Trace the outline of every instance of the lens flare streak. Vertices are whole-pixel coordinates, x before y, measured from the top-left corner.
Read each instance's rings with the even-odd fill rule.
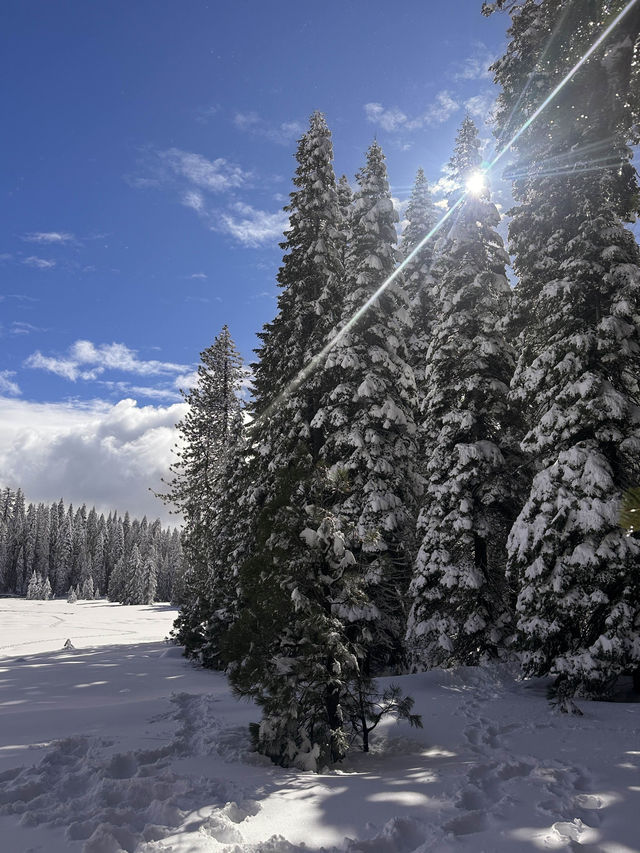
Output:
[[[437,233],[463,203],[470,191],[468,187],[459,198],[388,277],[345,324],[309,362],[254,422],[254,425],[268,417],[281,400],[296,391],[317,368],[328,354],[350,330],[418,254],[429,240]],[[574,65],[488,164],[480,172],[481,177],[493,169],[513,145],[595,52],[639,0],[630,0],[621,11],[602,32],[585,53]]]
[[[532,123],[551,102],[578,71],[582,67],[638,1],[639,0],[630,0],[621,11],[602,32],[585,53],[564,77],[511,138],[502,148],[486,168],[487,172],[494,167],[510,148],[528,128]]]

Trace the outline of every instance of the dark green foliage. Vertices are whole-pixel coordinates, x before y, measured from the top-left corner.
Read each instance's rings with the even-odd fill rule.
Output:
[[[436,315],[423,367],[421,439],[425,452],[425,490],[417,529],[421,540],[410,593],[412,606],[407,633],[413,666],[470,665],[498,654],[510,627],[510,606],[504,574],[507,536],[519,498],[514,470],[519,461],[519,421],[506,402],[514,364],[513,352],[505,339],[502,322],[512,295],[504,272],[508,257],[496,229],[501,219],[487,189],[467,195],[438,244],[433,270]],[[481,161],[477,129],[468,115],[461,125],[448,172],[455,187],[452,204],[456,203],[467,181]]]
[[[634,56],[640,31],[640,9],[632,11],[513,145],[512,179],[515,198],[509,234],[518,276],[512,324],[519,357],[512,386],[512,402],[525,412],[528,430],[521,445],[539,470],[509,540],[509,572],[518,589],[517,638],[527,675],[556,674],[563,700],[573,694],[607,696],[615,675],[638,665],[640,654],[637,639],[640,593],[638,543],[618,527],[618,510],[624,489],[640,480],[639,390],[640,342],[637,319],[640,313],[640,253],[633,235],[623,226],[638,207],[638,188],[627,142],[637,134],[637,92],[632,85]],[[496,117],[504,140],[508,138],[581,57],[625,4],[621,2],[527,0],[512,5],[511,42],[505,56],[495,64],[496,78],[503,86]]]

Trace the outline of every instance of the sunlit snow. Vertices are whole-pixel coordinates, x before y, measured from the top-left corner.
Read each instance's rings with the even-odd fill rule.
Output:
[[[414,698],[425,723],[423,731],[396,724],[380,725],[369,755],[357,753],[335,769],[318,774],[278,768],[251,752],[246,726],[260,717],[254,705],[233,699],[223,675],[193,667],[181,657],[180,650],[163,642],[177,611],[165,605],[127,607],[105,603],[0,599],[0,845],[8,853],[43,851],[50,853],[197,853],[216,850],[280,853],[309,850],[381,853],[480,851],[593,850],[637,853],[640,703],[581,703],[583,718],[561,715],[549,710],[543,681],[516,682],[506,667],[435,671],[392,679]],[[74,648],[62,648],[69,638]]]

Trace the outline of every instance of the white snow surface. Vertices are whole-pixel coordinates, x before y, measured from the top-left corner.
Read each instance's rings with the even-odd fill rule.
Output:
[[[204,851],[279,853],[324,849],[333,853],[421,853],[428,851],[490,853],[550,850],[638,853],[640,846],[640,702],[578,703],[585,716],[564,716],[549,709],[543,680],[517,681],[508,666],[427,672],[393,679],[416,700],[416,710],[423,715],[423,731],[392,723],[378,727],[370,754],[355,753],[340,767],[317,774],[278,768],[251,752],[246,725],[259,717],[256,707],[232,698],[223,675],[194,667],[164,641],[176,613],[169,605],[125,606],[96,602],[33,601],[0,598],[0,852],[5,853],[197,853]]]

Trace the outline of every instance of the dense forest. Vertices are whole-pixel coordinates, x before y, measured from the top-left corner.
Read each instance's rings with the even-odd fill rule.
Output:
[[[509,255],[504,247],[477,129],[469,116],[459,129],[447,174],[451,188],[446,211],[434,206],[424,173],[418,173],[400,239],[381,146],[373,142],[352,190],[346,177],[336,181],[330,132],[321,113],[314,113],[298,147],[280,270],[278,314],[261,332],[247,427],[239,403],[243,367],[227,327],[202,356],[198,384],[187,397],[190,412],[179,426],[184,445],[167,495],[187,518],[183,539],[189,570],[175,637],[202,665],[225,669],[236,693],[254,698],[264,715],[253,734],[257,748],[281,764],[314,767],[342,758],[353,742],[366,746],[368,732],[384,711],[410,718],[410,701],[398,694],[377,694],[374,675],[519,659],[523,676],[553,676],[552,699],[565,711],[576,710],[572,697],[608,697],[620,675],[640,675],[640,542],[619,525],[621,496],[640,481],[640,249],[627,223],[638,213],[640,195],[630,147],[639,141],[640,6],[613,22],[625,3],[516,0],[484,5],[488,14],[507,7],[512,16],[509,47],[492,69],[501,88],[495,117],[496,149],[507,162],[514,203],[509,213]],[[506,279],[509,261],[516,273],[515,288]]]
[[[179,433],[177,456],[163,496],[185,519],[181,533],[152,523],[55,504],[25,505],[23,494],[6,489],[0,496],[0,592],[33,596],[107,594],[113,601],[140,603],[169,598],[181,606],[173,634],[191,660],[225,672],[236,695],[254,700],[263,717],[251,730],[256,749],[281,765],[316,769],[343,759],[354,744],[367,750],[369,734],[387,713],[420,725],[409,698],[393,686],[380,691],[376,677],[507,661],[525,678],[547,677],[551,699],[562,712],[577,712],[575,697],[608,699],[625,678],[640,688],[640,546],[633,502],[620,522],[624,494],[640,486],[640,248],[632,225],[640,212],[640,190],[632,159],[640,140],[640,3],[623,0],[499,0],[482,4],[485,15],[511,15],[506,51],[490,68],[498,89],[492,154],[469,115],[459,127],[444,179],[449,197],[437,203],[421,169],[400,223],[380,143],[373,141],[353,182],[334,173],[332,137],[323,112],[315,111],[298,143],[282,248],[277,312],[260,333],[250,403],[242,403],[247,372],[226,325],[202,356]],[[492,189],[501,177],[509,183],[510,210],[496,204]]]
[[[175,528],[162,528],[159,521],[130,519],[128,512],[122,517],[116,512],[98,515],[95,508],[65,506],[62,500],[51,505],[26,503],[22,491],[5,488],[0,493],[0,594],[26,595],[33,598],[68,595],[72,588],[76,596],[86,598],[107,594],[110,600],[130,604],[149,604],[155,601],[180,601],[182,585],[183,565],[180,531]]]

